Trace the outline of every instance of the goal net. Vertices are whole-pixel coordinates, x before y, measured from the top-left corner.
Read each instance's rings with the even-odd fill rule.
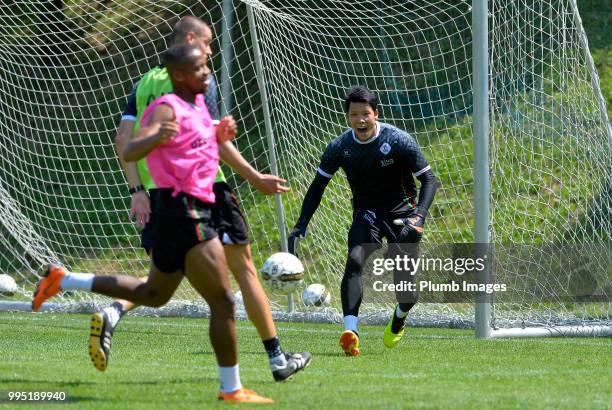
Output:
[[[16,278],[22,292],[12,299],[28,300],[43,263],[60,261],[72,271],[144,276],[149,262],[139,245],[138,231],[128,219],[129,201],[125,180],[114,151],[114,137],[120,114],[134,82],[158,63],[174,23],[181,15],[194,14],[211,23],[215,36],[211,66],[219,83],[220,109],[237,117],[241,129],[235,144],[261,172],[272,172],[270,135],[280,175],[288,179],[293,190],[281,199],[288,230],[298,217],[302,200],[327,143],[347,127],[341,103],[348,86],[362,84],[379,94],[381,119],[413,134],[441,183],[427,221],[425,244],[473,243],[472,16],[471,1],[428,1],[368,0],[363,2],[299,0],[172,1],[126,0],[112,2],[62,1],[17,2],[0,6],[0,86],[0,269]],[[489,1],[489,67],[491,235],[492,243],[540,245],[561,253],[569,246],[594,253],[585,266],[605,297],[612,290],[609,248],[612,232],[610,126],[575,0],[527,2]],[[306,283],[324,283],[334,295],[331,309],[308,310],[297,297],[295,307],[305,321],[311,317],[337,319],[340,304],[339,286],[346,258],[346,237],[351,218],[350,189],[341,171],[333,179],[298,251],[307,269]],[[507,303],[492,303],[492,328],[597,324],[610,325],[611,306],[606,297],[598,301],[568,300],[566,293],[538,300],[539,290],[529,286]],[[236,188],[248,221],[256,266],[280,248],[279,214],[274,198],[264,197],[226,168],[230,185]],[[473,325],[473,303],[422,303],[409,318],[412,324],[466,326]],[[495,275],[522,278],[519,271],[535,266],[546,272],[552,258],[533,253],[501,258],[491,267]],[[538,288],[559,289],[575,280],[575,272],[550,266],[550,274],[538,278]],[[373,300],[363,305],[364,317],[376,322],[387,318],[389,302]],[[178,304],[197,305],[199,298],[187,284],[174,295]],[[83,302],[106,303],[106,299],[76,292],[62,297],[71,306]],[[286,311],[286,298],[270,294],[277,312]]]

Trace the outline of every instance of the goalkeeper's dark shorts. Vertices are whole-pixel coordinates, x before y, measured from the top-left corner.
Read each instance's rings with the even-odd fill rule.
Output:
[[[239,244],[244,245],[249,243],[248,228],[243,214],[239,206],[238,201],[231,188],[226,182],[218,182],[213,185],[213,190],[216,199],[212,212],[212,224],[218,235],[223,245]],[[155,244],[151,220],[141,232],[141,246],[149,255]]]
[[[153,263],[161,272],[173,273],[179,270],[184,272],[185,258],[188,251],[199,244],[217,237],[217,233],[212,224],[212,212],[213,204],[200,201],[195,198],[181,192],[175,197],[171,197],[172,190],[156,189],[150,191],[152,204],[151,225],[154,243],[153,248]]]
[[[215,195],[215,204],[212,211],[212,215],[213,225],[223,245],[231,245],[235,244],[244,245],[249,243],[248,232],[248,228],[243,214],[239,206],[238,201],[231,188],[226,182],[216,182],[213,186],[213,191]]]
[[[348,255],[341,287],[344,315],[357,315],[363,294],[362,275],[371,273],[365,271],[365,263],[374,251],[382,248],[383,239],[387,240],[388,246],[383,255],[384,258],[393,259],[397,256],[404,255],[411,257],[417,257],[416,248],[411,246],[403,248],[399,242],[399,236],[403,227],[393,224],[394,219],[406,218],[413,212],[414,208],[410,203],[402,202],[395,207],[384,209],[377,208],[365,209],[354,209],[353,220],[348,235]],[[404,282],[415,283],[416,276],[408,271],[400,271],[394,270],[393,277],[394,283],[398,284]],[[396,300],[401,303],[415,303],[418,297],[414,292],[406,291],[404,292],[396,292]]]
[[[381,244],[384,237],[388,243],[397,243],[402,227],[394,224],[393,221],[400,218],[405,218],[413,212],[414,208],[409,202],[401,202],[395,207],[388,209],[373,208],[371,209],[355,209],[353,213],[353,220],[348,235],[348,247],[349,253],[354,247],[366,244]]]

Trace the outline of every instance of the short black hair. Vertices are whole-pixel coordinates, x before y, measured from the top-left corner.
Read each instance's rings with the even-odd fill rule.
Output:
[[[345,112],[348,113],[349,109],[351,103],[355,102],[366,103],[375,111],[377,110],[378,100],[376,94],[364,86],[353,86],[347,91],[344,104],[345,108]]]
[[[194,59],[195,53],[201,53],[200,49],[197,45],[193,44],[180,44],[169,47],[163,56],[163,63],[170,72],[176,69],[192,63]]]
[[[175,44],[179,42],[182,42],[188,33],[192,32],[199,36],[203,36],[204,32],[209,26],[202,20],[194,16],[184,16],[174,26],[172,34],[170,43]]]

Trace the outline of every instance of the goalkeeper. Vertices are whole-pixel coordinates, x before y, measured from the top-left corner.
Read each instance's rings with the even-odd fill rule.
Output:
[[[344,330],[340,338],[340,345],[347,356],[359,355],[358,316],[363,294],[362,281],[362,266],[367,257],[362,244],[373,243],[380,244],[385,237],[390,244],[418,243],[421,239],[426,218],[437,188],[436,178],[414,139],[407,133],[390,125],[378,121],[377,96],[365,87],[357,86],[348,90],[344,103],[344,107],[349,128],[329,144],[323,153],[316,175],[304,198],[299,218],[288,239],[288,250],[295,255],[297,239],[305,237],[308,224],[319,205],[326,186],[339,168],[344,170],[352,192],[353,218],[348,235],[348,256],[341,285],[341,297],[344,320]],[[405,319],[414,303],[398,303],[384,331],[384,345],[393,348],[403,336]],[[417,200],[417,191],[414,176],[421,182]]]

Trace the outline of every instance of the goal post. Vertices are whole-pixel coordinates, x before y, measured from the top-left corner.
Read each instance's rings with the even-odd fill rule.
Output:
[[[489,85],[488,42],[488,0],[473,0],[472,8],[473,66],[473,83],[474,107],[473,111],[474,187],[474,243],[481,244],[490,244],[490,216],[489,207],[490,199],[489,162],[489,96],[488,89]],[[480,338],[486,338],[490,336],[490,321],[491,317],[490,304],[484,295],[482,300],[475,301],[475,337]],[[486,265],[487,270],[481,274],[484,283],[489,272],[490,266]]]
[[[608,209],[611,203],[610,178],[612,136],[604,100],[575,0],[534,3],[524,8],[507,1],[490,2],[489,21],[493,23],[489,33],[489,103],[491,127],[489,174],[492,188],[490,226],[493,245],[507,241],[536,244],[557,255],[565,253],[574,256],[579,266],[569,266],[563,270],[555,269],[553,257],[537,260],[548,253],[539,249],[533,253],[531,264],[550,273],[538,283],[538,288],[564,288],[557,297],[547,299],[544,303],[534,293],[508,304],[496,303],[491,304],[490,337],[611,335],[610,273],[612,232]],[[578,301],[581,297],[567,299],[565,290],[587,279],[595,283],[600,297],[600,302]],[[497,265],[494,275],[511,271],[514,267]],[[546,216],[548,209],[554,210],[554,215]],[[553,219],[558,219],[563,224],[554,224]],[[532,223],[539,219],[543,224]],[[508,164],[514,168],[509,173]]]
[[[276,154],[276,148],[272,123],[268,102],[267,90],[263,68],[262,54],[259,45],[259,39],[257,33],[257,28],[252,6],[247,4],[246,8],[247,12],[257,78],[262,102],[262,109],[266,130],[267,139],[271,170],[273,174],[278,175],[278,170]],[[280,249],[283,253],[288,251],[287,242],[286,220],[281,194],[275,195],[276,219],[280,243]],[[294,308],[293,294],[290,294],[287,301],[288,305],[288,311],[292,312]]]
[[[338,0],[187,0],[94,2],[74,0],[57,9],[58,2],[20,2],[0,8],[0,112],[0,269],[17,279],[21,294],[0,301],[28,303],[43,263],[60,261],[73,271],[141,276],[147,272],[148,258],[140,248],[138,232],[127,217],[130,205],[125,180],[115,153],[113,141],[121,112],[134,82],[158,63],[174,23],[184,14],[193,14],[211,23],[215,36],[211,68],[219,80],[221,109],[239,120],[238,149],[258,170],[288,178],[292,191],[278,198],[263,196],[238,176],[224,168],[244,210],[250,230],[252,252],[256,266],[286,245],[286,234],[299,215],[301,203],[326,145],[347,127],[341,101],[348,86],[362,84],[379,94],[381,120],[408,131],[418,142],[441,184],[428,217],[424,244],[534,244],[562,252],[572,246],[588,246],[593,256],[586,269],[605,297],[585,302],[569,300],[561,292],[580,272],[559,270],[551,258],[518,253],[490,265],[491,274],[524,279],[520,269],[550,270],[534,288],[524,288],[510,304],[494,297],[481,303],[419,303],[409,316],[409,325],[476,328],[478,337],[538,334],[605,334],[611,325],[612,277],[606,265],[612,236],[611,139],[606,107],[575,0],[520,2],[508,0],[423,1],[370,0],[354,3]],[[276,316],[291,320],[340,321],[340,283],[346,256],[346,236],[351,217],[350,188],[341,171],[330,183],[299,250],[306,269],[306,283],[324,283],[333,295],[331,308],[309,309],[298,298],[288,303],[286,296],[270,294]],[[189,285],[180,285],[171,311],[186,315],[206,311]],[[391,302],[376,298],[365,303],[360,313],[365,323],[386,323]],[[59,304],[97,306],[109,300],[77,291],[56,300]],[[553,294],[543,303],[537,296],[544,291]]]

